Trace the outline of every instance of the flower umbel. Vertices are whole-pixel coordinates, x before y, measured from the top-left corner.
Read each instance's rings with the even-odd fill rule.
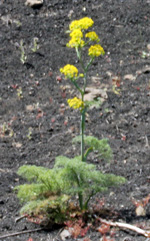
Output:
[[[76,97],[72,98],[74,99],[68,99],[68,101],[67,101],[70,107],[76,109],[83,108],[84,106],[84,102],[80,99]]]
[[[71,31],[75,30],[76,29],[82,29],[80,30],[84,29],[88,29],[89,27],[93,27],[91,26],[95,23],[94,22],[91,18],[85,17],[79,20],[72,21],[72,22],[69,27]]]
[[[81,38],[76,38],[75,37],[71,38],[71,40],[69,42],[69,44],[68,42],[66,46],[68,47],[75,48],[73,47],[77,48],[75,47],[81,47],[82,48],[83,47],[85,43]]]
[[[92,45],[89,49],[89,56],[93,57],[91,58],[97,57],[101,55],[104,55],[105,53],[104,49],[99,45],[97,43],[96,45]]]
[[[81,29],[88,29],[88,28],[93,26],[94,22],[91,18],[85,17],[79,20],[79,21]]]
[[[60,69],[60,72],[64,74],[67,78],[73,79],[73,78],[78,76],[78,69],[73,65],[67,64],[67,65]]]
[[[83,36],[83,34],[81,30],[80,29],[76,29],[74,30],[70,33],[70,37],[75,38],[82,38]]]
[[[72,47],[70,48],[77,47],[83,47],[85,43],[81,38],[83,37],[83,34],[81,30],[80,29],[77,29],[73,30],[70,34],[71,40],[70,40],[68,44],[67,42],[67,47]]]
[[[88,32],[85,36],[87,39],[88,37],[90,41],[94,41],[99,42],[100,40],[97,34],[93,31],[94,32]]]

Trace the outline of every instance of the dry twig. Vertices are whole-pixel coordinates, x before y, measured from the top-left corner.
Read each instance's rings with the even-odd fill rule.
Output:
[[[40,228],[36,229],[23,231],[12,233],[6,234],[2,236],[0,236],[0,239],[3,239],[9,237],[16,236],[22,234],[30,233],[39,231],[43,230],[43,228]]]
[[[96,219],[97,219],[102,223],[106,224],[110,226],[119,227],[119,228],[128,229],[136,232],[148,238],[150,238],[150,229],[149,231],[145,230],[142,229],[130,224],[125,223],[117,222],[108,221],[98,217],[98,216],[95,215]]]

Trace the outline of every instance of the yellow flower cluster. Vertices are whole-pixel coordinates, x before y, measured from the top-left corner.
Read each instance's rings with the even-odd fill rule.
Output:
[[[70,107],[75,109],[79,109],[84,107],[84,102],[80,99],[76,97],[72,98],[74,99],[68,99],[68,101],[67,101]]]
[[[70,34],[70,37],[75,38],[82,38],[83,37],[83,33],[82,33],[81,29],[77,29],[73,30]]]
[[[79,20],[72,21],[72,22],[69,27],[72,32],[74,29],[88,29],[88,28],[93,26],[94,22],[91,18],[85,17]]]
[[[87,39],[88,37],[90,41],[94,41],[99,42],[100,40],[97,34],[93,31],[94,32],[88,32],[85,36]]]
[[[87,17],[85,17],[79,20],[72,21],[72,22],[69,27],[71,32],[70,35],[71,39],[68,44],[67,42],[67,47],[76,48],[76,47],[80,47],[82,48],[85,44],[84,40],[82,40],[83,36],[82,30],[85,30],[92,26],[94,23],[92,19]]]
[[[67,47],[72,47],[70,48],[76,47],[80,47],[78,46],[83,47],[85,43],[81,38],[83,37],[83,34],[81,30],[80,29],[76,29],[74,30],[70,33],[71,40],[70,40],[68,44],[67,42]]]
[[[78,76],[78,69],[73,65],[67,64],[67,65],[60,69],[60,72],[64,74],[67,78],[73,79],[73,78]]]
[[[97,44],[96,45],[92,45],[89,49],[89,56],[93,58],[96,57],[101,56],[99,55],[104,55],[105,53],[104,49],[100,46],[102,45]]]

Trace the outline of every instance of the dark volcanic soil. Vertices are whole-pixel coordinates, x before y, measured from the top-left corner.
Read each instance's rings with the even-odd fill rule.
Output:
[[[143,0],[45,0],[43,6],[38,9],[25,6],[25,1],[19,0],[1,0],[0,5],[0,235],[37,228],[35,224],[29,223],[24,219],[14,222],[19,215],[20,205],[13,188],[23,181],[16,174],[18,167],[25,164],[41,165],[52,168],[56,155],[74,156],[74,150],[70,144],[72,137],[79,134],[79,113],[68,108],[66,100],[70,97],[71,86],[69,82],[63,79],[59,81],[59,69],[68,63],[75,64],[78,68],[77,60],[74,50],[65,48],[69,36],[66,34],[70,21],[87,16],[94,20],[94,29],[100,37],[102,46],[107,54],[102,58],[98,58],[92,66],[88,81],[90,85],[95,85],[101,88],[101,84],[107,87],[108,97],[100,108],[90,110],[87,123],[86,134],[91,134],[99,138],[108,138],[114,154],[114,158],[110,164],[103,164],[98,160],[91,160],[103,171],[112,173],[126,177],[127,183],[121,187],[111,189],[109,193],[100,195],[99,198],[105,197],[105,206],[111,210],[114,210],[121,215],[120,221],[126,222],[150,229],[150,205],[146,205],[146,216],[138,218],[135,214],[135,207],[132,202],[132,197],[139,201],[150,193],[150,45],[150,0]],[[43,231],[20,235],[2,239],[8,241],[27,241],[31,236],[34,241],[62,240],[58,235],[59,230],[50,230],[49,232]],[[148,239],[133,232],[117,230],[113,240],[122,240],[143,241]],[[112,90],[112,79],[118,77],[121,81],[121,95],[116,95]],[[27,59],[24,65],[20,60],[20,51],[19,46],[22,39]],[[91,229],[87,235],[92,241],[100,240],[101,234]],[[39,50],[35,53],[30,50],[35,37],[38,38]]]

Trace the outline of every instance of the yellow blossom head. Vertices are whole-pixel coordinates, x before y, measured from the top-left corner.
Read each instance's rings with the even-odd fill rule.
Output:
[[[78,76],[78,69],[73,65],[67,64],[67,65],[60,69],[60,72],[64,74],[65,76],[66,77],[72,79]]]
[[[102,45],[97,44],[96,45],[92,45],[89,49],[89,53],[88,53],[90,57],[91,55],[91,58],[97,57],[101,55],[104,55],[105,53],[104,49],[100,46]]]
[[[88,37],[90,41],[94,41],[99,42],[100,40],[97,34],[93,31],[94,32],[88,32],[85,36],[87,39]]]
[[[80,29],[80,27],[79,20],[74,20],[74,22],[73,20],[69,26],[70,31],[72,31],[76,29]]]
[[[80,99],[76,97],[72,98],[74,99],[68,99],[67,101],[70,107],[76,109],[82,109],[84,106],[84,102]]]
[[[70,40],[68,44],[67,42],[67,47],[72,47],[70,48],[79,47],[83,48],[82,47],[84,46],[85,42],[81,39],[83,36],[83,34],[81,30],[80,29],[77,29],[73,30],[70,34],[71,40]]]
[[[71,38],[71,40],[69,42],[69,44],[68,42],[66,46],[72,48],[81,47],[82,48],[85,44],[85,42],[80,38],[76,38],[75,37]]]
[[[70,37],[75,38],[82,38],[83,37],[83,33],[82,33],[81,29],[75,29],[70,33]]]
[[[94,22],[91,18],[85,17],[83,18],[78,20],[72,21],[69,27],[71,31],[75,30],[76,29],[82,29],[80,30],[84,29],[88,29],[88,28],[93,26]]]

